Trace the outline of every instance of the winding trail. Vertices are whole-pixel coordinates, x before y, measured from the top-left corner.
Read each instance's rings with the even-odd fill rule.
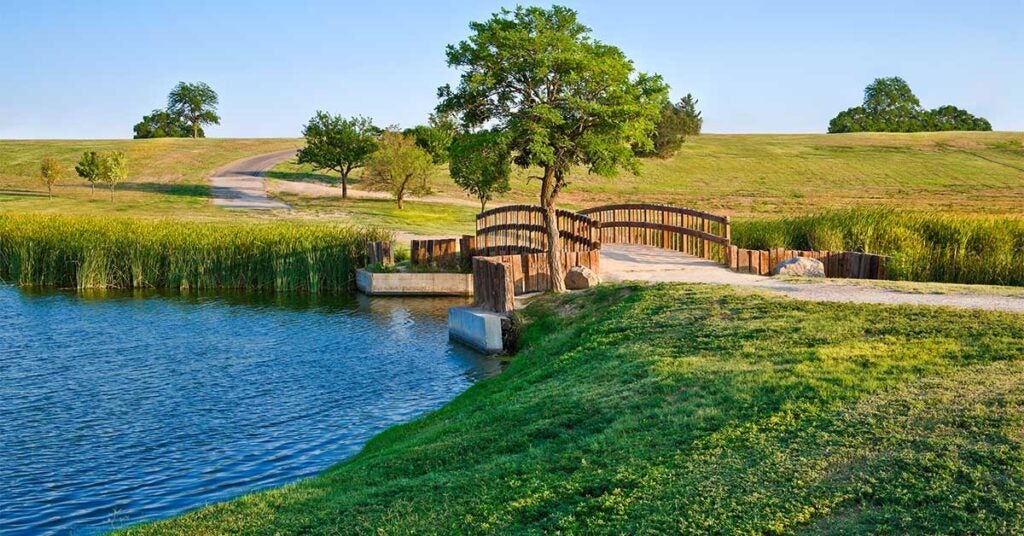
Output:
[[[235,209],[257,209],[261,210],[290,209],[288,205],[269,196],[266,189],[265,173],[281,162],[294,158],[297,151],[292,149],[249,157],[236,161],[215,170],[209,177],[214,205]]]
[[[649,246],[614,244],[606,244],[601,248],[601,277],[607,281],[678,282],[718,284],[760,289],[807,301],[943,306],[973,309],[1024,313],[1024,298],[982,293],[961,293],[933,294],[904,292],[882,288],[853,286],[842,282],[844,280],[796,281],[734,272],[717,263],[678,252]]]

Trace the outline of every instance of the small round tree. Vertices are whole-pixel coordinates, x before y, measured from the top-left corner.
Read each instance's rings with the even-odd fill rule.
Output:
[[[425,195],[430,193],[428,178],[433,166],[430,154],[416,145],[415,140],[411,137],[394,130],[387,130],[382,134],[377,151],[371,157],[367,165],[366,181],[369,188],[373,190],[389,192],[397,202],[398,209],[404,208],[404,200],[409,195]]]
[[[636,73],[632,64],[619,49],[591,38],[590,29],[579,22],[575,11],[558,5],[551,8],[519,7],[512,11],[504,9],[486,21],[471,23],[472,36],[447,48],[447,64],[462,70],[458,87],[440,87],[438,113],[458,113],[467,131],[489,125],[506,135],[516,165],[541,169],[540,203],[545,212],[551,289],[558,293],[565,290],[561,265],[560,240],[556,214],[556,200],[573,168],[579,166],[596,175],[612,176],[621,168],[638,171],[633,145],[642,151],[651,149],[651,135],[669,91],[660,76]]]
[[[48,197],[52,199],[52,189],[53,185],[62,180],[67,171],[65,166],[57,159],[52,157],[47,157],[41,160],[40,171],[40,175],[41,179],[47,188],[48,193]]]
[[[352,170],[363,167],[377,148],[377,140],[381,131],[369,118],[363,117],[344,118],[339,115],[334,115],[319,110],[304,127],[303,134],[307,145],[298,151],[297,160],[299,164],[309,164],[318,169],[339,172],[343,199],[347,199],[348,177]]]
[[[479,201],[481,213],[486,209],[486,204],[495,194],[504,193],[510,190],[509,178],[511,170],[511,153],[508,147],[507,141],[502,133],[488,130],[463,134],[455,137],[448,150],[450,174],[456,184]]]

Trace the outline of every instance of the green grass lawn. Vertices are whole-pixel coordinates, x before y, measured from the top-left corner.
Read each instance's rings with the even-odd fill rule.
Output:
[[[209,202],[210,189],[205,178],[216,168],[244,157],[298,147],[302,144],[301,139],[181,139],[166,138],[141,140],[0,140],[0,211],[89,214],[122,214],[148,216],[175,216],[185,218],[207,217],[216,218],[228,216],[232,213],[212,207]],[[99,185],[94,194],[86,182],[75,174],[74,167],[83,152],[88,150],[104,151],[117,150],[126,152],[129,170],[129,179],[118,186],[114,203],[110,203],[109,192]],[[68,169],[68,176],[54,188],[54,199],[47,199],[45,187],[38,178],[40,161],[45,157],[57,157]]]
[[[644,159],[641,176],[623,173],[613,179],[590,176],[577,170],[561,198],[566,207],[577,208],[627,200],[661,202],[689,206],[740,217],[806,213],[833,207],[887,204],[907,208],[940,210],[961,213],[1020,214],[1024,187],[1024,133],[945,132],[905,134],[882,133],[783,135],[703,135],[689,139],[673,159]],[[539,182],[528,177],[538,173],[517,171],[513,179],[513,190],[498,201],[535,203],[539,190]],[[335,178],[293,163],[283,163],[274,170],[277,178],[296,181],[331,181]],[[440,165],[430,180],[438,193],[462,195]],[[358,170],[352,185],[359,188]]]
[[[1024,316],[929,308],[802,302],[709,286],[663,285],[653,287],[605,286],[586,293],[538,299],[524,313],[523,348],[501,376],[478,383],[445,407],[414,422],[388,430],[371,441],[360,454],[312,479],[197,510],[181,517],[128,530],[134,534],[573,533],[624,534],[900,533],[1012,533],[1024,517]]]

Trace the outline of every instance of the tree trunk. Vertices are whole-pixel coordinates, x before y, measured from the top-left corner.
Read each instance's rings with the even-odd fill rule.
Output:
[[[486,203],[488,201],[484,198],[480,198],[481,206],[481,213],[485,212],[486,208]]]
[[[545,168],[541,192],[541,205],[545,210],[545,217],[548,247],[548,264],[551,290],[555,293],[562,293],[566,291],[561,264],[561,249],[560,236],[557,221],[557,210],[555,206],[555,169],[549,166]]]
[[[399,210],[400,210],[404,208],[403,200],[403,196],[399,195],[397,198],[397,206]]]
[[[48,190],[48,198],[51,199],[52,199],[52,185],[47,184]]]
[[[343,200],[347,199],[347,181],[348,171],[341,173],[341,176],[342,196]]]
[[[193,122],[193,132],[192,136],[194,140],[198,138],[198,122]]]
[[[114,203],[114,186],[112,183],[110,187],[111,203]]]

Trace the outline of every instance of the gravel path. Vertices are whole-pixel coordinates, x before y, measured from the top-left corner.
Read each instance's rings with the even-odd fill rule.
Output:
[[[213,201],[215,205],[236,209],[289,209],[288,205],[278,200],[270,198],[266,191],[265,172],[271,169],[279,163],[296,157],[296,150],[286,150],[246,158],[233,162],[214,171],[210,178]]]
[[[821,282],[796,282],[749,274],[736,273],[714,262],[673,251],[647,246],[610,244],[602,246],[601,263],[601,275],[605,281],[683,282],[720,284],[761,289],[779,293],[797,299],[815,301],[946,306],[973,309],[1024,312],[1024,298],[970,293],[930,294],[901,292],[894,290],[846,285],[825,280]]]

